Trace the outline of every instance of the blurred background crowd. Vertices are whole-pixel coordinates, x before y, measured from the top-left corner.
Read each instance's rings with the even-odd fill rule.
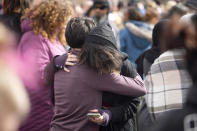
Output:
[[[197,71],[196,67],[197,61],[197,0],[0,0],[0,103],[0,131],[57,131],[77,131],[85,131],[85,126],[91,127],[92,123],[86,123],[83,128],[78,129],[72,125],[73,121],[69,123],[72,127],[66,128],[65,123],[57,121],[65,128],[58,130],[59,126],[54,122],[56,118],[54,111],[55,106],[51,99],[51,91],[49,91],[45,82],[45,69],[51,61],[55,62],[56,56],[69,52],[73,47],[69,44],[76,42],[78,38],[83,43],[85,38],[81,38],[83,34],[82,27],[87,33],[92,27],[108,23],[116,40],[112,41],[110,31],[106,29],[98,35],[105,35],[103,43],[112,42],[115,46],[116,50],[123,53],[131,66],[125,74],[131,71],[131,76],[124,75],[130,77],[136,82],[138,75],[142,78],[147,94],[126,98],[119,96],[112,97],[110,105],[115,108],[102,108],[103,121],[92,121],[98,126],[100,131],[162,131],[166,130],[191,131],[196,131],[197,114],[197,88]],[[87,21],[80,23],[80,19],[71,21],[69,20],[76,17],[79,18],[90,19],[89,24]],[[56,64],[56,71],[62,69],[65,65],[61,66]],[[76,60],[68,57],[71,63]],[[103,98],[110,98],[108,93],[107,97],[103,96]],[[73,67],[73,64],[66,64]],[[83,100],[77,100],[83,103]],[[95,131],[99,130],[96,127]],[[91,19],[93,22],[91,26]],[[50,82],[56,80],[52,79]]]

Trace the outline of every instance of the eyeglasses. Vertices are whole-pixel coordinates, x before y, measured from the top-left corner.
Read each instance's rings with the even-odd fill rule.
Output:
[[[105,6],[99,6],[101,7],[97,6],[99,7],[95,6],[94,9],[98,9],[102,10],[108,8]]]

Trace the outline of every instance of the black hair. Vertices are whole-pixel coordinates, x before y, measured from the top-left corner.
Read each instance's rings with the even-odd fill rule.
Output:
[[[153,47],[157,47],[160,48],[161,43],[161,39],[162,35],[164,32],[164,26],[167,24],[168,20],[166,19],[167,20],[162,20],[160,21],[154,26],[152,35],[152,39]]]
[[[85,18],[74,17],[76,18],[72,18],[68,23],[66,29],[65,35],[67,43],[71,48],[81,48],[84,43],[85,39],[85,38],[91,29],[95,27],[96,25],[94,21],[92,19],[84,17]]]

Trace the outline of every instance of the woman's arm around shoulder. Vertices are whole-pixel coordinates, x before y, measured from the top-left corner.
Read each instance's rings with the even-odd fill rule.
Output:
[[[109,74],[97,75],[97,76],[96,80],[92,80],[93,84],[93,87],[99,89],[97,90],[103,91],[112,92],[112,93],[124,95],[136,97],[142,96],[146,94],[146,90],[144,86],[144,83],[141,77],[138,74],[135,78],[131,78],[127,77],[117,74],[114,74],[113,73]]]

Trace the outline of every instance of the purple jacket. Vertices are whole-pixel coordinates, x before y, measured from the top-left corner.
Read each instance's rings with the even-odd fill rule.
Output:
[[[87,114],[89,110],[97,108],[101,108],[102,102],[102,91],[111,92],[118,94],[126,95],[131,96],[143,96],[146,92],[143,81],[139,75],[133,79],[129,78],[119,75],[114,74],[98,75],[95,71],[91,69],[86,65],[77,65],[69,68],[70,72],[69,73],[62,70],[58,71],[55,75],[54,87],[55,103],[55,113],[53,119],[51,123],[51,127],[50,131],[99,131],[99,126],[88,121]]]
[[[31,104],[32,105],[31,110],[29,117],[24,123],[21,128],[20,131],[48,131],[50,126],[50,122],[53,114],[53,110],[52,106],[50,102],[49,93],[50,89],[44,86],[43,82],[44,74],[44,70],[45,66],[49,63],[52,58],[57,55],[61,55],[65,53],[65,50],[58,40],[53,43],[52,43],[48,40],[42,37],[42,35],[38,35],[33,32],[32,33],[32,28],[30,27],[29,20],[24,20],[21,26],[23,34],[18,48],[20,54],[25,61],[27,61],[33,65],[35,65],[37,69],[36,72],[39,78],[39,82],[36,84],[39,85],[35,88],[31,88],[30,89],[31,85],[27,83],[26,87],[30,96]],[[31,75],[33,74],[29,74],[26,71],[27,75]]]

